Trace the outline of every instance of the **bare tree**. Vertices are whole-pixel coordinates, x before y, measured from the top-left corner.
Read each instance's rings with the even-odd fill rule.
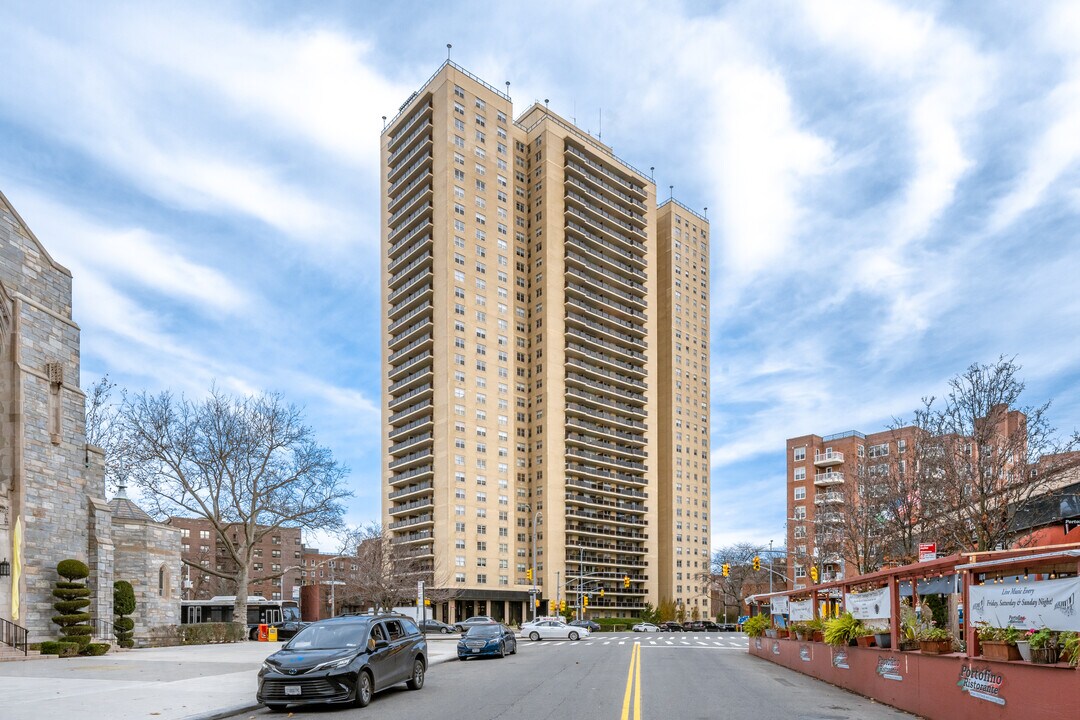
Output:
[[[456,591],[442,589],[446,585],[445,578],[440,577],[435,566],[430,559],[412,555],[409,550],[394,542],[392,534],[384,530],[380,524],[373,523],[352,530],[352,537],[346,544],[351,548],[350,557],[355,556],[358,568],[344,591],[370,602],[375,608],[385,610],[404,604],[414,604],[416,597],[417,581],[425,581],[425,594],[434,605],[456,595]]]
[[[890,427],[890,447],[897,449],[887,463],[878,463],[879,472],[883,464],[886,471],[878,476],[883,488],[883,518],[886,541],[884,549],[884,561],[899,564],[908,564],[917,561],[919,544],[925,531],[924,507],[936,501],[937,485],[928,471],[932,467],[933,443],[927,443],[925,434],[919,429],[906,427],[900,419],[895,419]]]
[[[85,389],[85,439],[87,444],[100,448],[104,456],[104,471],[106,487],[110,494],[116,492],[117,488],[126,485],[127,478],[130,473],[130,456],[125,451],[125,445],[123,441],[123,424],[120,417],[120,407],[113,401],[112,394],[116,387],[107,374]]]
[[[763,568],[768,566],[769,570],[753,571],[753,557],[762,555],[763,551],[761,547],[748,543],[741,543],[724,547],[713,552],[711,560],[711,585],[716,589],[724,608],[725,621],[727,621],[727,609],[735,606],[737,615],[746,594],[747,586],[759,584],[760,576],[773,568],[769,558],[764,559]],[[729,573],[725,578],[722,571],[724,564],[728,565]],[[768,582],[767,576],[764,581],[766,589]]]
[[[344,485],[346,469],[335,461],[330,450],[317,444],[299,409],[272,393],[233,399],[214,388],[206,399],[195,403],[165,392],[158,395],[141,394],[125,397],[118,416],[122,426],[122,440],[130,454],[129,476],[157,517],[176,515],[203,517],[210,521],[229,566],[225,571],[214,566],[194,565],[199,572],[232,580],[237,588],[233,621],[245,623],[249,578],[256,545],[267,535],[285,526],[324,530],[339,527],[343,511],[341,501],[351,495]]]
[[[949,381],[949,392],[939,404],[933,396],[924,400],[923,407],[915,413],[915,424],[925,435],[927,472],[935,484],[927,488],[930,504],[924,497],[926,531],[945,551],[986,550],[1009,546],[1016,516],[1036,498],[1052,490],[1071,460],[1070,453],[1078,447],[1077,434],[1064,441],[1058,440],[1048,417],[1049,401],[1039,406],[1022,407],[1018,404],[1026,385],[1019,375],[1021,368],[1014,359],[1002,356],[991,365],[973,364],[964,372]]]

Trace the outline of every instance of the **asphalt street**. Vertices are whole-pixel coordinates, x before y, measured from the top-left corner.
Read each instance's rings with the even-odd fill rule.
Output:
[[[584,641],[520,641],[518,654],[502,659],[476,659],[443,663],[430,668],[424,689],[413,692],[401,686],[379,694],[367,709],[323,707],[289,708],[293,718],[378,717],[382,720],[413,720],[420,718],[483,720],[499,718],[518,720],[575,720],[622,720],[746,718],[756,720],[882,720],[914,717],[748,655],[746,635],[730,633],[622,634],[597,634]],[[264,709],[235,717],[277,717]]]

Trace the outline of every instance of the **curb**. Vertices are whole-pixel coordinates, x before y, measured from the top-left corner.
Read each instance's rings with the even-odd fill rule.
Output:
[[[243,713],[255,712],[265,707],[260,703],[248,703],[209,711],[202,713],[186,716],[181,720],[219,720]],[[452,656],[433,659],[429,658],[428,667],[439,664],[455,660],[457,656]]]

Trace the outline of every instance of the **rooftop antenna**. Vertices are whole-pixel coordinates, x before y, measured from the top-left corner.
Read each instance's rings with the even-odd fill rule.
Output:
[[[384,130],[386,126],[387,116],[383,115],[382,118],[383,124],[383,128]]]
[[[549,99],[547,98],[546,97],[544,101],[545,103],[545,109],[547,109],[549,104]]]
[[[669,200],[673,199],[673,185],[669,185]]]
[[[704,216],[707,220],[707,214],[708,208],[706,205],[704,208]]]
[[[506,81],[505,83],[506,89],[506,94],[509,99],[510,95],[510,81]]]
[[[654,166],[650,166],[650,176],[649,176],[651,180],[654,180],[654,174],[655,168]]]
[[[602,139],[602,108],[600,108],[599,111],[599,122],[598,139]]]
[[[447,50],[447,61],[449,62],[451,58],[451,54],[452,44],[448,42],[446,46]]]

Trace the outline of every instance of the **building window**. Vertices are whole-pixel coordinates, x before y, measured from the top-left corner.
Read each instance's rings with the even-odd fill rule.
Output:
[[[884,457],[889,455],[889,442],[877,445],[873,445],[869,447],[869,457],[871,458]]]
[[[806,488],[801,486],[794,489],[794,500],[804,500],[806,496]]]
[[[794,471],[794,481],[801,481],[806,479],[806,471],[805,467],[797,467]]]
[[[794,449],[794,456],[793,458],[796,462],[805,460],[806,454],[806,447],[799,447]]]

